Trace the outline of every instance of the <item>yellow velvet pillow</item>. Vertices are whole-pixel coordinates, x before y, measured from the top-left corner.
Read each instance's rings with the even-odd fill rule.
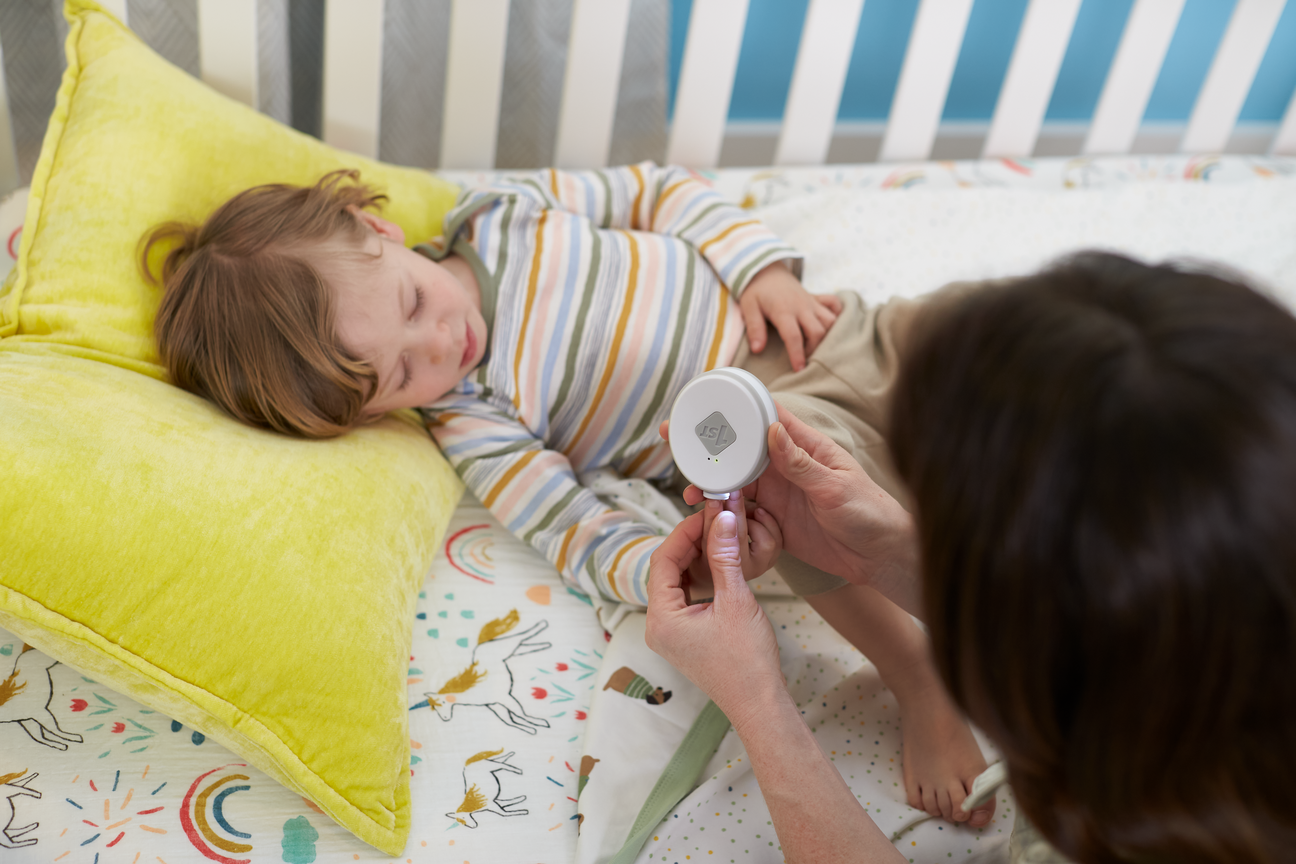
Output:
[[[144,281],[135,264],[136,243],[149,226],[169,219],[199,219],[242,188],[269,181],[310,182],[332,168],[353,166],[391,197],[385,212],[414,240],[435,235],[457,189],[427,173],[384,165],[330,149],[214,92],[161,59],[94,3],[69,0],[68,67],[33,180],[18,262],[0,296],[0,626],[84,673],[212,737],[319,806],[358,837],[391,855],[402,851],[410,827],[406,676],[416,595],[462,487],[413,416],[396,416],[331,442],[308,442],[243,427],[204,401],[167,384],[150,332],[159,292]]]

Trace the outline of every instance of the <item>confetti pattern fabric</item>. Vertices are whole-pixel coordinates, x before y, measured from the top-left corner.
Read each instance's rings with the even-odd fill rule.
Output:
[[[1002,788],[997,796],[995,818],[983,828],[957,827],[907,806],[902,779],[900,717],[895,699],[883,684],[874,666],[821,619],[806,601],[784,594],[779,581],[765,577],[753,584],[778,638],[784,676],[808,726],[868,813],[911,862],[963,861],[975,856],[1004,856],[1016,814],[1010,789]],[[591,722],[585,737],[579,812],[584,816],[576,859],[579,864],[603,863],[620,849],[654,783],[708,698],[643,644],[644,615],[637,613],[626,617],[613,633],[593,697]],[[731,729],[702,773],[698,788],[675,808],[652,833],[636,861],[657,864],[692,861],[743,862],[782,861],[776,834],[740,741]],[[646,699],[618,680],[627,678],[622,670],[631,670],[669,698],[663,703]],[[978,733],[978,740],[989,762],[999,759],[992,745]]]

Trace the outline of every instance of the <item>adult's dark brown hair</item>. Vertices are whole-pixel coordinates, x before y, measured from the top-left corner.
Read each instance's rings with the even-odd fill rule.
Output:
[[[891,438],[898,468],[914,495],[924,570],[924,601],[938,665],[956,699],[1001,747],[1022,812],[1065,854],[1081,862],[1275,862],[1296,860],[1296,317],[1229,275],[1178,265],[1149,266],[1111,254],[1086,253],[1020,281],[972,293],[925,324],[906,357],[893,406]]]

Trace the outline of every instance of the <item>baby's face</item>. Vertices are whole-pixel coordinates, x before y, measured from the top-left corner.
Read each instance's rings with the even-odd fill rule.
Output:
[[[343,346],[371,364],[378,374],[377,389],[364,410],[371,416],[402,408],[427,405],[447,393],[480,363],[486,349],[486,325],[480,310],[480,297],[475,285],[468,287],[448,269],[405,247],[399,227],[366,213],[364,222],[374,229],[366,239],[364,252],[373,258],[349,258],[336,268],[330,281],[337,303],[337,330]]]

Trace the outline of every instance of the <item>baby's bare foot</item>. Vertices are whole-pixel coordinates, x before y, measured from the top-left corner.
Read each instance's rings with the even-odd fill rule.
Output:
[[[937,686],[910,693],[900,702],[904,785],[909,805],[952,822],[966,822],[974,828],[988,824],[994,813],[995,803],[993,798],[970,812],[961,811],[961,805],[977,775],[986,769],[987,763],[965,719],[943,689]]]

